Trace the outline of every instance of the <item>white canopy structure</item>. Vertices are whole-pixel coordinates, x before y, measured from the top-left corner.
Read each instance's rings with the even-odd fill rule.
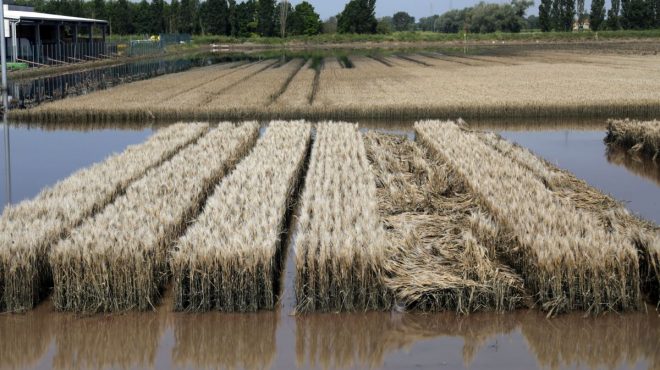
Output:
[[[76,17],[36,12],[30,7],[11,5],[4,5],[4,19],[5,35],[7,39],[8,53],[13,61],[23,61],[35,64],[49,64],[53,61],[63,63],[83,59],[93,59],[99,56],[104,50],[108,22],[104,20]],[[99,30],[94,37],[94,28]],[[84,32],[83,37],[79,36]]]

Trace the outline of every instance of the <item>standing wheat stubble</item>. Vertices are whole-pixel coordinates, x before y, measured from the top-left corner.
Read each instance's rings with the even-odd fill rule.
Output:
[[[311,125],[303,121],[288,122],[272,122],[264,135],[247,158],[239,164],[235,171],[218,185],[197,221],[179,241],[172,256],[170,264],[174,278],[175,310],[203,311],[214,310],[242,312],[274,308],[277,294],[276,288],[281,266],[278,260],[283,252],[282,232],[302,170],[311,139]]]
[[[301,210],[297,228],[298,237],[295,248],[296,274],[295,290],[298,310],[303,312],[316,311],[338,311],[381,310],[390,308],[392,303],[391,297],[382,279],[382,268],[385,258],[386,238],[378,217],[375,182],[366,155],[362,137],[356,124],[325,122],[318,124],[301,202]]]
[[[183,232],[191,218],[196,215],[213,186],[246,154],[256,141],[259,126],[255,121],[236,127],[226,122],[161,166],[153,169],[142,179],[128,187],[125,194],[103,212],[76,229],[71,236],[57,245],[50,257],[55,284],[53,298],[57,309],[84,312],[115,311],[134,309],[146,310],[153,307],[167,275],[167,259],[172,240]],[[204,163],[192,167],[191,163]]]
[[[521,273],[527,286],[543,309],[553,313],[579,309],[597,313],[602,311],[635,309],[641,307],[640,281],[637,252],[631,242],[621,235],[606,233],[592,214],[578,209],[570,201],[553,195],[530,170],[506,158],[474,135],[462,130],[452,122],[427,121],[415,123],[415,128],[421,143],[445,160],[461,175],[498,222],[515,236],[519,247],[500,251],[507,261]]]
[[[629,212],[622,203],[590,186],[584,181],[577,178],[568,172],[559,169],[535,155],[525,148],[511,143],[492,133],[478,135],[480,139],[520,165],[530,170],[533,175],[539,178],[547,188],[557,196],[571,202],[574,206],[583,211],[591,214],[598,220],[601,228],[608,234],[613,234],[620,238],[627,239],[638,251],[640,276],[643,290],[655,305],[660,304],[660,227]],[[631,123],[634,127],[636,122],[620,121],[624,125]]]
[[[35,198],[7,208],[0,219],[0,309],[10,311],[20,311],[30,309],[41,299],[44,290],[52,284],[50,266],[47,260],[51,247],[86,218],[102,210],[118,196],[129,184],[143,176],[147,171],[165,161],[184,147],[196,140],[208,130],[208,124],[176,124],[157,132],[144,143],[128,147],[124,152],[109,157],[105,160],[88,168],[82,169],[51,187],[44,190]]]

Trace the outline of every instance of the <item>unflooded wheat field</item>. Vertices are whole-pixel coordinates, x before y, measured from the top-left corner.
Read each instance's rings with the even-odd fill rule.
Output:
[[[3,131],[0,237],[0,369],[180,368],[273,369],[453,368],[652,369],[660,367],[660,227],[660,175],[657,134],[660,93],[660,59],[652,54],[535,50],[513,53],[456,53],[422,50],[348,55],[290,55],[280,58],[231,58],[209,65],[11,112]]]
[[[257,119],[385,119],[515,117],[594,117],[657,116],[660,111],[660,55],[610,55],[605,48],[600,54],[584,54],[555,51],[534,51],[512,54],[488,52],[484,55],[440,52],[436,50],[351,56],[343,58],[332,56],[289,56],[277,59],[247,60],[218,64],[115,87],[96,93],[42,105],[32,109],[12,111],[11,118],[45,122],[98,121],[190,120]]]

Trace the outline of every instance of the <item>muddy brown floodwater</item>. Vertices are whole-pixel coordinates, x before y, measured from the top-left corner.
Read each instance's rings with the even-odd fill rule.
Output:
[[[295,274],[292,249],[295,244],[295,233],[291,233],[280,308],[275,312],[244,314],[206,313],[202,315],[172,312],[173,300],[168,288],[155,312],[84,316],[56,312],[49,299],[26,314],[0,314],[0,369],[284,369],[512,369],[660,369],[660,314],[651,306],[641,312],[585,317],[583,313],[574,313],[548,319],[540,311],[524,310],[503,314],[481,313],[461,317],[452,313],[422,314],[387,312],[294,315],[293,278]],[[526,126],[503,123],[488,123],[481,127],[498,132],[619,199],[626,202],[631,210],[657,223],[660,218],[660,187],[657,166],[608,151],[603,143],[604,127],[602,123],[562,123]],[[127,131],[120,129],[85,132],[73,130],[48,131],[22,126],[12,128],[13,201],[33,197],[41,188],[67,176],[78,167],[83,167],[148,136],[150,129]],[[414,139],[411,123],[396,124],[368,123],[362,127],[405,134]]]

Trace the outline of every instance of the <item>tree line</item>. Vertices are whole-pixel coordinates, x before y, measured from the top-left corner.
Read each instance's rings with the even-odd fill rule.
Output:
[[[286,17],[282,18],[284,2],[276,3],[276,0],[248,0],[240,3],[235,0],[173,0],[169,3],[163,0],[143,0],[136,2],[125,0],[22,0],[15,2],[19,5],[33,6],[36,11],[55,14],[108,20],[111,26],[111,33],[120,35],[137,34],[181,33],[219,35],[239,37],[261,36],[266,37],[281,36],[283,19],[286,23],[286,35],[312,35],[320,33],[322,29],[322,23],[319,15],[311,4],[305,0],[294,7],[286,1]]]
[[[288,1],[268,0],[203,0],[142,0],[138,2],[123,0],[18,0],[16,4],[33,6],[38,11],[73,16],[103,19],[110,21],[111,33],[122,35],[134,34],[183,33],[234,36],[232,37],[308,35],[323,33],[351,33],[364,34],[389,33],[395,31],[428,31],[450,33],[466,32],[475,33],[504,32],[519,32],[524,29],[540,29],[544,31],[571,31],[576,21],[580,28],[589,20],[591,29],[637,29],[660,28],[660,0],[612,0],[610,9],[605,10],[605,0],[592,0],[590,12],[585,11],[585,0],[541,0],[538,16],[525,16],[526,11],[535,3],[531,0],[513,0],[509,3],[491,3],[481,2],[474,6],[449,11],[443,14],[422,18],[418,21],[406,12],[398,12],[391,16],[376,18],[376,0],[349,0],[341,13],[322,22],[319,15],[308,1],[304,1],[294,7]]]
[[[526,10],[535,3],[531,0],[514,0],[509,4],[489,3],[482,2],[472,7],[467,7],[463,9],[451,10],[441,15],[420,19],[419,28],[426,31],[431,31],[447,33],[469,32],[474,33],[509,32],[519,32],[526,28],[531,28],[525,16]]]
[[[586,22],[589,21],[589,29],[594,30],[645,29],[660,28],[660,0],[612,0],[610,9],[606,9],[605,0],[592,0],[590,12],[586,13],[584,0],[542,0],[539,9],[539,25],[542,31],[568,31],[573,30],[575,24],[579,28],[585,28]]]

